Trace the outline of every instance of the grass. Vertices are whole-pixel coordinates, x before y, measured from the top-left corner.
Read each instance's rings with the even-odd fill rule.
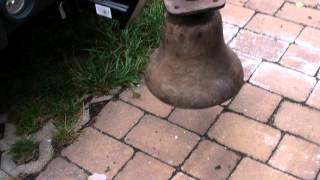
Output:
[[[164,9],[162,1],[154,0],[149,0],[137,22],[123,29],[116,22],[107,20],[103,18],[82,17],[66,23],[60,22],[53,26],[51,24],[44,28],[43,33],[33,33],[32,41],[36,40],[29,49],[27,44],[25,52],[20,54],[22,58],[28,57],[32,61],[25,63],[23,59],[21,67],[5,73],[10,74],[8,82],[3,82],[9,87],[5,93],[4,101],[10,101],[10,113],[17,126],[17,132],[21,135],[28,135],[35,132],[42,127],[44,123],[50,119],[54,119],[54,123],[57,127],[57,132],[54,138],[54,144],[59,148],[72,141],[76,133],[73,128],[79,117],[82,101],[81,97],[85,95],[101,95],[106,94],[113,88],[121,86],[133,88],[138,84],[148,58],[153,49],[159,46],[161,29],[163,19]],[[13,154],[18,155],[20,151],[29,152],[32,146],[30,142],[24,141],[16,144],[12,150]],[[13,80],[12,76],[18,77]]]
[[[37,146],[38,145],[30,140],[26,139],[22,139],[13,144],[13,145],[10,150],[10,154],[11,154],[14,160],[15,161],[19,164],[27,162],[33,159],[35,155]]]
[[[139,21],[125,29],[121,29],[117,23],[103,23],[97,28],[101,35],[101,39],[97,43],[95,47],[88,49],[89,53],[89,61],[85,61],[84,63],[78,62],[74,63],[71,69],[73,81],[77,88],[88,94],[97,93],[105,94],[111,89],[118,86],[122,86],[133,87],[138,84],[140,79],[139,75],[143,70],[146,63],[146,60],[152,49],[158,46],[160,39],[160,30],[162,25],[163,11],[163,5],[157,1],[152,1],[146,8],[140,17]]]
[[[30,134],[36,131],[37,130],[45,123],[46,119],[46,115],[48,114],[47,109],[40,99],[33,98],[31,97],[28,101],[24,102],[26,104],[20,104],[16,105],[13,112],[11,112],[12,116],[16,119],[17,130],[18,134]]]
[[[72,142],[76,136],[77,133],[74,131],[74,127],[75,121],[76,120],[75,117],[71,117],[73,118],[70,122],[70,119],[65,118],[65,119],[62,123],[61,121],[56,125],[57,129],[54,138],[53,136],[53,141],[55,148],[56,146],[58,150],[59,149],[64,146]]]

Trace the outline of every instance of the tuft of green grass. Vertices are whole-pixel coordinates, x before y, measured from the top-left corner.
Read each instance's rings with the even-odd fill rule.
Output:
[[[40,129],[44,124],[47,121],[49,113],[47,108],[45,104],[44,104],[42,100],[32,97],[28,99],[28,101],[23,102],[15,106],[13,112],[10,113],[13,114],[17,128],[17,133],[20,135],[33,133]]]
[[[81,103],[79,99],[66,96],[66,97],[55,103],[55,108],[54,112],[56,112],[55,122],[54,123],[57,128],[56,132],[53,138],[53,140],[55,147],[59,148],[69,143],[76,137],[76,133],[74,130],[74,126],[77,122],[79,119],[79,112],[82,104]]]
[[[79,112],[80,105],[79,94],[77,94],[75,88],[72,84],[71,78],[64,63],[55,62],[54,66],[50,63],[44,63],[32,66],[39,66],[34,68],[34,74],[31,81],[26,81],[28,83],[23,90],[31,92],[18,98],[14,106],[12,106],[10,114],[17,126],[17,133],[20,135],[28,135],[33,133],[40,129],[48,120],[53,119],[57,123],[66,119],[70,119]]]
[[[33,159],[35,155],[37,148],[37,144],[30,140],[26,139],[22,139],[18,141],[11,147],[11,148],[9,152],[12,156],[15,162],[16,160],[17,164],[19,164],[27,162]]]
[[[114,87],[121,86],[133,87],[139,83],[140,75],[143,71],[148,58],[148,57],[154,48],[158,47],[160,40],[160,36],[163,19],[164,7],[162,3],[156,0],[153,0],[148,2],[138,20],[133,24],[123,29],[116,22],[106,22],[104,21],[97,26],[97,31],[101,36],[94,47],[88,49],[89,55],[89,59],[84,62],[75,62],[71,68],[71,72],[75,86],[84,93],[91,94],[104,94]]]
[[[72,142],[75,138],[77,134],[74,129],[75,121],[71,121],[67,119],[66,118],[64,122],[60,121],[56,124],[57,130],[56,128],[56,132],[53,138],[53,142],[55,147],[59,149],[64,146]]]

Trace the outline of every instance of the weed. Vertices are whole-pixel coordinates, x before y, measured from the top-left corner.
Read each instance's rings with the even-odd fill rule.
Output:
[[[53,138],[53,142],[56,149],[59,149],[64,146],[72,142],[76,136],[77,135],[75,131],[74,130],[75,121],[71,121],[68,119],[63,120],[65,121],[58,121],[58,123],[56,123],[56,127],[57,127],[55,135]]]
[[[11,148],[9,153],[11,154],[15,162],[16,161],[18,165],[19,164],[25,163],[33,159],[37,151],[37,144],[30,140],[26,139],[22,139],[18,141],[11,147]]]

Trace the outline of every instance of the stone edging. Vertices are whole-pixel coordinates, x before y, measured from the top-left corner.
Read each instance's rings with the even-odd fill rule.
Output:
[[[27,137],[34,142],[39,143],[39,158],[26,164],[24,164],[17,166],[9,153],[10,147],[21,138],[16,135],[16,128],[14,124],[7,122],[8,117],[4,114],[5,115],[0,116],[1,122],[5,124],[5,130],[3,139],[0,140],[0,151],[3,151],[1,158],[0,166],[3,171],[9,175],[13,177],[18,177],[21,175],[29,175],[37,173],[41,171],[53,157],[54,150],[52,144],[52,139],[56,130],[52,120],[48,121],[39,131]],[[85,125],[90,121],[90,105],[96,103],[103,102],[111,100],[114,96],[109,95],[107,96],[97,97],[93,97],[90,101],[85,104],[83,104],[81,117],[77,123],[74,128],[75,131],[78,131]],[[116,94],[121,90],[118,88],[115,94]]]

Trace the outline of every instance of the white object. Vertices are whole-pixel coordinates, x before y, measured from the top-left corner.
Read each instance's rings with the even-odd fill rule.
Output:
[[[300,8],[304,7],[305,6],[304,3],[299,1],[300,2],[296,2],[296,6]]]
[[[112,19],[112,17],[111,8],[97,4],[95,4],[96,12],[98,15],[106,17]]]
[[[94,173],[93,175],[89,176],[87,180],[107,180],[107,176],[103,174],[98,174]]]

